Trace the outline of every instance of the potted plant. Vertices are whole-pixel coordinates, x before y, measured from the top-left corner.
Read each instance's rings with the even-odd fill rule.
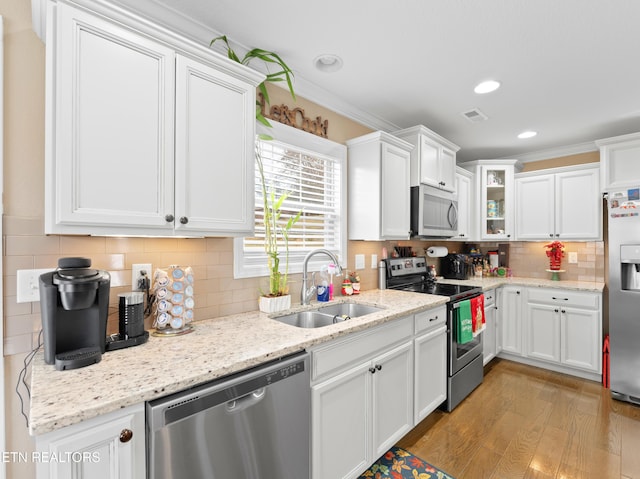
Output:
[[[266,292],[262,292],[259,303],[260,310],[269,313],[289,309],[291,304],[291,298],[288,291],[288,265],[289,251],[288,246],[289,234],[294,224],[300,219],[301,211],[285,220],[282,216],[282,206],[289,195],[286,191],[277,198],[274,189],[267,187],[260,148],[256,143],[255,156],[260,177],[263,200],[265,241],[264,245],[267,256],[267,266],[269,273],[269,286]],[[265,80],[257,87],[264,97],[266,105],[269,105],[269,96],[265,83],[285,81],[294,101],[295,97],[292,80],[293,72],[279,56],[273,52],[257,48],[248,51],[241,59],[231,47],[226,36],[222,35],[213,39],[210,43],[211,47],[216,41],[222,41],[225,45],[228,58],[241,64],[248,65],[254,58],[263,62],[268,66],[275,65],[280,69],[273,73],[268,73]],[[258,101],[256,101],[256,120],[268,127],[272,126],[263,115]],[[262,134],[258,136],[262,140],[272,140],[270,136]],[[279,249],[284,245],[284,253]]]

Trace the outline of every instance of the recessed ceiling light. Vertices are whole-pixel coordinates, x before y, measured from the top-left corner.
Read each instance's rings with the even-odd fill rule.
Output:
[[[317,69],[324,72],[333,72],[337,71],[341,69],[343,65],[343,60],[338,56],[334,54],[324,54],[317,56],[314,60],[314,64]]]
[[[493,80],[490,80],[479,83],[474,89],[474,92],[478,94],[483,94],[492,92],[496,90],[501,86],[500,82]]]
[[[517,135],[519,139],[524,139],[531,138],[537,135],[537,132],[535,131],[525,131]]]

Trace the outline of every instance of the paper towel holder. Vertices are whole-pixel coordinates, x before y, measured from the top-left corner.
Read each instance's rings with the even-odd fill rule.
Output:
[[[426,247],[426,252],[427,256],[432,257],[445,257],[448,253],[448,248],[443,246],[431,246],[427,248]]]

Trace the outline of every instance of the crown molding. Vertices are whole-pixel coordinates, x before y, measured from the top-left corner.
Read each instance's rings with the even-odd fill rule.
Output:
[[[594,141],[590,141],[582,143],[560,147],[536,151],[519,155],[510,155],[510,158],[516,157],[523,163],[533,162],[562,157],[597,151],[599,149]]]

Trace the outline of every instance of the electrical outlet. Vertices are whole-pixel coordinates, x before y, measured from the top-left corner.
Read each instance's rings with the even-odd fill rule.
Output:
[[[54,270],[50,268],[48,269],[17,270],[17,288],[16,303],[34,302],[39,301],[39,277],[43,274]]]
[[[143,291],[139,284],[139,280],[147,278],[151,281],[152,271],[152,264],[132,264],[132,291]],[[143,276],[142,272],[146,273]]]
[[[377,269],[378,267],[378,258],[377,254],[372,254],[371,257],[371,268],[373,269]]]
[[[363,254],[356,254],[355,257],[355,269],[357,270],[361,270],[365,268],[365,255]]]
[[[577,252],[568,252],[568,262],[571,264],[576,264],[578,261]]]

